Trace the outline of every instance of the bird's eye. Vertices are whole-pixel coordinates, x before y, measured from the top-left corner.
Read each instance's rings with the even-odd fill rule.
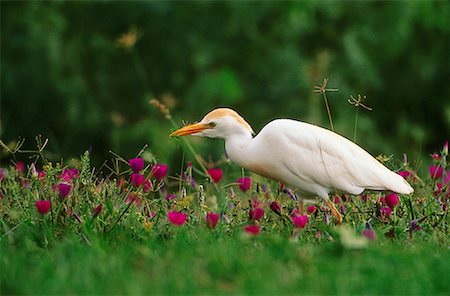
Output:
[[[210,122],[208,125],[213,128],[214,127],[216,126],[216,123],[214,122]]]

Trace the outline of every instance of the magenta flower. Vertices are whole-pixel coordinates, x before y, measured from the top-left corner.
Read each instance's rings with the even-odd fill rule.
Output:
[[[172,193],[168,194],[165,196],[166,201],[170,201],[176,198],[176,195]]]
[[[152,168],[152,174],[156,179],[160,180],[164,179],[168,172],[168,165],[159,163],[156,163]]]
[[[278,202],[274,201],[270,204],[270,209],[279,215],[281,215],[281,208]]]
[[[249,190],[251,187],[251,178],[249,177],[240,177],[242,178],[238,178],[237,182],[239,187],[241,191],[245,192]]]
[[[246,233],[253,236],[258,236],[260,232],[261,228],[259,225],[248,225],[244,227],[245,234]]]
[[[220,215],[212,212],[211,212],[206,215],[206,222],[209,228],[215,228],[218,222]]]
[[[130,192],[132,193],[129,193],[127,197],[125,202],[127,203],[125,204],[128,204],[132,202],[137,206],[140,204],[141,200],[140,196],[136,193],[134,192]]]
[[[37,200],[35,204],[38,211],[41,215],[45,215],[46,214],[50,211],[51,205],[51,201],[49,200],[39,200],[38,202]]]
[[[383,221],[389,221],[390,217],[392,211],[391,208],[387,207],[382,207],[380,210],[380,215]]]
[[[21,174],[24,172],[25,166],[23,162],[22,161],[18,161],[15,166],[18,173]]]
[[[260,220],[264,215],[264,210],[260,208],[255,208],[249,211],[249,215],[252,220]]]
[[[312,205],[311,205],[307,207],[307,213],[311,215],[312,214],[314,214],[317,210],[316,206]]]
[[[398,205],[399,201],[397,194],[393,193],[386,195],[384,199],[385,203],[389,206],[389,208],[393,209],[394,208]]]
[[[150,192],[152,188],[152,186],[153,186],[151,181],[148,179],[146,179],[143,187],[143,191],[146,193]]]
[[[376,233],[373,229],[370,223],[368,222],[366,222],[366,225],[364,230],[362,230],[361,235],[364,237],[368,238],[370,240],[375,241],[376,239]]]
[[[117,182],[117,186],[119,190],[125,185],[125,179],[122,177],[118,179]]]
[[[308,221],[308,216],[306,215],[301,215],[303,216],[297,215],[293,215],[295,216],[291,217],[293,223],[296,228],[304,228],[306,225]]]
[[[79,171],[75,168],[66,168],[62,173],[59,178],[66,182],[68,182],[72,181],[73,178],[78,178],[79,176]]]
[[[139,157],[137,158],[135,158],[129,159],[129,164],[133,172],[137,173],[141,171],[144,167],[144,159]]]
[[[442,152],[443,155],[447,156],[448,154],[448,142],[447,140],[444,144]]]
[[[172,211],[173,212],[168,212],[167,216],[170,222],[171,223],[176,226],[181,226],[185,223],[187,219],[187,215],[185,213]]]
[[[133,187],[138,188],[144,184],[145,182],[145,176],[141,174],[133,173],[131,176],[131,183]]]
[[[73,186],[68,183],[63,182],[59,183],[58,184],[58,188],[59,196],[63,199],[65,199],[69,194],[72,187]]]
[[[398,174],[404,178],[405,179],[406,179],[412,175],[412,173],[408,171],[398,171],[397,174]]]
[[[223,175],[223,171],[219,168],[211,168],[213,169],[208,169],[207,171],[214,183],[219,183]]]
[[[434,179],[438,179],[442,176],[443,172],[443,168],[441,166],[437,166],[432,164],[429,168],[429,172],[430,176]]]

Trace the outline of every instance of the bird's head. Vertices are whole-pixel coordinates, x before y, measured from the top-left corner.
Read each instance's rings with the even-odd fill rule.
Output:
[[[171,133],[170,136],[181,136],[190,135],[214,138],[222,138],[226,139],[232,135],[245,134],[250,136],[254,134],[253,130],[249,124],[234,110],[227,108],[219,108],[213,110],[203,117],[203,119],[198,123],[187,125]]]

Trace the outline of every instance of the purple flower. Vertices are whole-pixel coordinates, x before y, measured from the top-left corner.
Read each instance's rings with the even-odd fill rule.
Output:
[[[131,176],[131,183],[133,187],[138,188],[145,183],[145,176],[141,174],[133,173]]]
[[[129,159],[129,164],[133,172],[137,173],[141,171],[144,167],[145,163],[144,164],[144,159],[139,157],[140,158],[137,158]]]
[[[249,177],[240,177],[242,178],[238,178],[237,182],[239,187],[241,191],[245,192],[249,190],[251,187],[251,178]]]
[[[167,216],[170,222],[171,223],[176,226],[181,226],[185,223],[187,219],[187,215],[184,213],[172,211],[173,212],[168,212]]]
[[[153,177],[154,177],[159,180],[160,180],[164,179],[168,172],[168,165],[160,163],[156,163],[152,168],[152,172],[151,170]]]
[[[72,187],[69,183],[62,182],[58,184],[58,188],[59,196],[63,199],[65,199],[68,195],[69,194]]]
[[[212,212],[211,212],[206,215],[206,222],[209,228],[215,228],[218,222],[219,218],[220,215]]]
[[[46,214],[50,211],[51,205],[51,201],[49,200],[39,200],[38,202],[37,200],[35,204],[38,211],[41,215],[45,215]]]
[[[290,188],[287,188],[282,191],[284,192],[290,196],[294,201],[298,201],[298,198],[297,197]]]
[[[399,202],[397,194],[393,193],[386,195],[384,199],[385,203],[392,209],[396,207],[397,206]]]

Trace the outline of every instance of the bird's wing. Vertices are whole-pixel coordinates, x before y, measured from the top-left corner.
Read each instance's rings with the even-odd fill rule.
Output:
[[[266,167],[269,167],[271,172],[280,176],[283,181],[302,190],[320,195],[327,193],[334,189],[354,194],[359,194],[365,189],[401,191],[409,191],[405,188],[405,182],[409,186],[403,178],[386,168],[362,148],[342,136],[323,128],[314,125],[292,120],[281,119],[273,121],[266,126],[255,139],[256,146],[260,147],[258,153],[265,155],[264,159]]]

